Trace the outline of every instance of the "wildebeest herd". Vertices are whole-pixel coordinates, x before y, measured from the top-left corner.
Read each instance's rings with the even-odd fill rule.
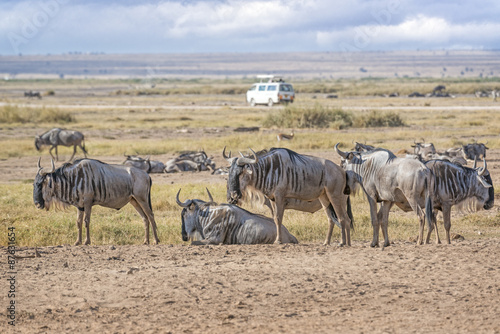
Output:
[[[437,212],[442,211],[447,240],[450,244],[450,212],[453,205],[468,211],[487,210],[494,206],[494,193],[492,181],[487,168],[485,144],[472,144],[437,154],[433,144],[414,143],[414,154],[401,158],[386,149],[358,143],[351,151],[342,151],[337,143],[333,149],[341,158],[340,166],[327,159],[300,154],[285,148],[275,148],[237,157],[225,154],[225,147],[221,154],[229,162],[227,184],[227,204],[216,204],[207,188],[209,200],[191,199],[181,202],[177,193],[176,202],[182,209],[181,215],[182,239],[197,244],[298,243],[297,239],[283,226],[283,214],[286,209],[315,212],[322,208],[326,214],[329,226],[324,245],[330,244],[334,224],[341,229],[341,245],[351,246],[350,230],[353,226],[354,217],[351,207],[350,197],[362,190],[368,201],[373,231],[372,247],[379,246],[379,230],[383,230],[384,246],[389,246],[388,225],[389,212],[394,204],[404,211],[413,211],[419,219],[419,235],[417,243],[424,244],[424,229],[426,220],[428,230],[425,243],[429,243],[431,232],[435,230],[436,242],[440,243],[437,227]],[[168,172],[169,168],[178,171],[187,171],[181,164],[191,165],[195,170],[215,170],[215,163],[203,152],[186,152],[166,163],[129,155],[122,165],[113,165],[87,158],[83,133],[55,128],[35,138],[35,145],[38,151],[44,145],[51,145],[50,156],[57,145],[74,146],[72,160],[79,145],[86,158],[64,164],[56,170],[53,159],[51,170],[42,169],[39,160],[33,193],[34,205],[40,209],[74,206],[78,209],[78,237],[75,245],[82,244],[82,224],[85,220],[86,234],[85,244],[90,244],[90,217],[93,205],[119,209],[130,202],[143,219],[145,230],[145,243],[149,244],[149,226],[153,232],[155,243],[159,242],[156,224],[151,204],[151,178],[147,173]],[[243,201],[264,204],[270,208],[272,218],[252,213],[239,207]],[[473,168],[466,167],[467,160],[474,160]],[[477,167],[477,159],[482,159],[482,167]]]

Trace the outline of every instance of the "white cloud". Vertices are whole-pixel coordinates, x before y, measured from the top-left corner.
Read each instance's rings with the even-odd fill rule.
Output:
[[[464,46],[468,48],[500,48],[500,41],[497,32],[499,27],[500,5],[492,0],[483,0],[490,10],[480,7],[472,0],[455,3],[409,0],[355,0],[348,2],[337,0],[234,0],[186,1],[177,0],[163,1],[117,1],[109,3],[78,0],[45,0],[41,2],[4,0],[0,5],[0,10],[3,18],[0,22],[0,54],[15,53],[11,36],[19,36],[17,50],[26,53],[52,53],[72,51],[137,52],[214,52],[237,51],[341,51],[347,48],[366,50],[449,48]],[[471,12],[471,19],[467,19],[466,12]]]

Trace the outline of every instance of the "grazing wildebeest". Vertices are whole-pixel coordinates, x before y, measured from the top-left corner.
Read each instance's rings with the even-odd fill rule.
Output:
[[[69,160],[70,162],[76,153],[77,146],[79,146],[84,153],[85,157],[87,157],[87,152],[85,148],[84,140],[84,136],[81,132],[72,130],[67,130],[58,128],[54,128],[50,130],[39,136],[36,136],[35,141],[35,146],[38,152],[41,150],[42,146],[51,146],[49,152],[52,158],[58,161],[58,151],[57,146],[62,145],[67,147],[74,146],[73,154]],[[52,151],[55,147],[56,157],[52,156]]]
[[[91,210],[94,205],[98,205],[110,208],[119,209],[129,203],[134,207],[143,219],[145,230],[145,244],[149,244],[149,223],[153,231],[155,243],[159,243],[156,224],[152,210],[150,194],[152,181],[149,175],[145,172],[136,168],[120,165],[109,165],[97,160],[87,159],[83,159],[70,163],[66,163],[56,170],[52,159],[52,170],[46,171],[40,167],[40,159],[38,163],[38,170],[34,184],[33,197],[36,208],[49,210],[51,206],[66,208],[71,205],[77,207],[78,211],[77,225],[78,229],[78,236],[75,246],[82,243],[82,221],[85,220],[86,234],[85,245],[90,244],[90,222]]]
[[[31,91],[24,92],[24,96],[30,98],[38,97],[36,98],[41,99],[42,99],[42,97],[39,91],[33,91],[29,90]]]
[[[428,231],[426,241],[428,244],[433,225],[436,225],[436,243],[440,243],[439,237],[437,232],[436,215],[438,210],[442,211],[446,235],[447,243],[450,244],[451,211],[452,206],[457,205],[464,207],[465,210],[476,211],[483,209],[487,210],[492,208],[494,204],[494,190],[491,177],[487,169],[486,159],[483,159],[484,166],[481,168],[470,168],[454,164],[446,161],[438,160],[432,160],[424,163],[433,173],[435,177],[435,182],[433,194],[434,223]]]
[[[150,160],[149,156],[145,158],[146,159],[137,156],[125,155],[127,159],[123,163],[124,165],[131,166],[138,168],[147,172],[148,173],[165,173],[166,166],[162,162],[154,160]]]
[[[183,208],[181,215],[182,221],[182,237],[183,241],[192,240],[192,244],[204,245],[209,244],[269,244],[274,242],[276,238],[276,228],[273,219],[260,215],[252,213],[235,205],[227,204],[218,204],[214,202],[210,193],[207,188],[209,199],[209,203],[198,199],[187,200],[182,203],[179,199],[179,194],[181,190],[177,193],[176,200],[177,204]],[[283,226],[281,227],[282,241],[285,243],[298,243],[297,239]]]
[[[342,245],[350,245],[350,219],[347,213],[347,197],[344,193],[346,189],[346,174],[340,167],[328,160],[299,154],[290,150],[282,148],[272,148],[268,153],[260,157],[253,152],[253,158],[242,157],[227,159],[231,164],[227,185],[227,198],[229,203],[236,204],[244,197],[242,193],[247,193],[246,198],[263,197],[270,200],[273,210],[273,214],[277,232],[276,243],[281,243],[281,228],[286,199],[290,198],[305,201],[312,201],[319,199],[330,223],[325,243],[329,245],[334,223],[340,227],[342,232]],[[334,211],[340,219],[340,224],[332,212]],[[331,203],[333,210],[329,209]]]
[[[434,88],[432,93],[434,94],[438,93],[442,93],[445,89],[446,91],[446,87],[443,85],[439,85]]]
[[[462,147],[464,158],[469,160],[482,159],[486,157],[486,150],[489,149],[485,144],[481,143],[470,143],[472,144],[463,145]]]
[[[432,221],[432,201],[430,192],[433,182],[432,175],[429,169],[418,160],[412,159],[397,158],[392,152],[380,148],[374,151],[366,152],[343,152],[338,148],[339,144],[336,144],[335,149],[342,159],[342,167],[354,178],[356,183],[360,185],[367,197],[370,207],[370,211],[373,229],[373,240],[370,246],[374,247],[379,245],[379,230],[381,225],[384,238],[384,247],[390,245],[387,228],[390,208],[395,204],[404,211],[415,211],[420,221],[420,232],[423,236],[424,221],[427,216],[428,226]],[[377,213],[377,202],[381,202],[381,208]],[[423,209],[425,206],[425,214]]]

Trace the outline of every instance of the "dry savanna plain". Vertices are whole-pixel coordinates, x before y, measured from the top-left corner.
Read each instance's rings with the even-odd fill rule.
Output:
[[[0,278],[0,332],[31,333],[77,332],[94,333],[336,333],[500,333],[500,193],[500,102],[489,97],[477,98],[473,92],[500,90],[500,70],[498,53],[418,53],[357,55],[350,60],[330,54],[292,55],[266,55],[296,88],[296,102],[287,106],[249,106],[245,101],[245,91],[254,80],[249,73],[271,72],[265,55],[250,55],[240,62],[237,55],[185,56],[161,63],[158,55],[136,59],[114,56],[96,56],[0,58],[0,71],[6,79],[0,82]],[[207,200],[206,187],[217,202],[226,203],[226,176],[212,175],[210,171],[152,175],[152,204],[161,241],[160,245],[142,245],[144,229],[141,219],[130,204],[119,211],[94,206],[92,213],[90,246],[73,246],[77,236],[75,207],[64,211],[41,211],[34,208],[32,192],[39,156],[43,166],[51,166],[47,148],[39,152],[34,147],[34,137],[54,127],[73,129],[83,132],[89,157],[109,163],[123,163],[124,154],[146,156],[164,162],[187,150],[204,150],[220,168],[228,165],[221,152],[225,146],[234,154],[273,147],[286,147],[300,153],[323,157],[339,163],[340,159],[333,149],[336,142],[348,151],[356,141],[387,148],[403,157],[415,141],[433,142],[438,151],[476,141],[488,144],[487,165],[495,187],[495,206],[486,212],[452,212],[452,244],[438,244],[416,245],[418,223],[416,215],[393,208],[389,218],[390,247],[371,248],[372,229],[367,201],[362,194],[352,197],[355,224],[352,247],[338,247],[340,232],[335,227],[332,245],[323,246],[328,224],[324,213],[285,212],[284,225],[298,238],[299,244],[191,246],[181,240],[181,210],[174,197],[181,188],[181,200],[197,198]],[[436,85],[445,85],[451,97],[407,97],[412,92],[430,93]],[[9,264],[8,231],[14,231],[15,260]],[[60,147],[58,166],[71,156],[72,148]],[[294,132],[294,140],[277,142],[276,134]],[[40,91],[43,99],[29,99],[23,96],[26,90]],[[315,118],[334,111],[337,118],[315,123]],[[245,204],[247,210],[269,215],[266,209]],[[238,132],[240,127],[259,127],[257,132]],[[438,217],[440,236],[444,239],[443,217]],[[385,97],[397,91],[398,97]]]

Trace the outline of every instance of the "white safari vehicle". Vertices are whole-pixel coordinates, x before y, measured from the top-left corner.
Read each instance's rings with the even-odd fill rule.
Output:
[[[277,103],[286,103],[290,102],[293,103],[295,95],[292,85],[283,81],[282,77],[271,75],[257,75],[261,82],[253,84],[246,94],[246,99],[249,104],[253,106],[257,104],[267,104],[268,106],[272,106]]]

